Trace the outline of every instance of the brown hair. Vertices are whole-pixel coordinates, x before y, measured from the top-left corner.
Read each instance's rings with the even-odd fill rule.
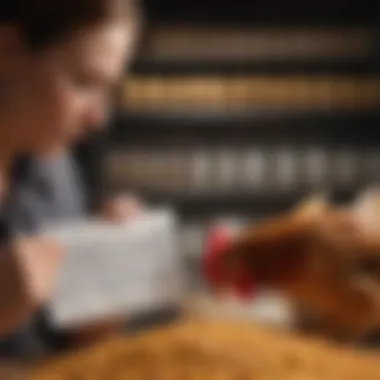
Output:
[[[132,24],[138,19],[136,2],[131,0],[2,0],[0,3],[0,23],[8,23],[16,26],[19,30],[21,36],[30,48],[37,49],[45,47],[58,41],[67,38],[83,29],[112,18],[126,17]]]

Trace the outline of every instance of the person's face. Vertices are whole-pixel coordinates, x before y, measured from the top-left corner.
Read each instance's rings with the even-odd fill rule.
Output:
[[[125,67],[126,59],[129,60],[132,54],[134,37],[131,29],[121,21],[98,26],[83,32],[72,39],[39,52],[26,52],[18,55],[13,64],[8,79],[7,111],[12,135],[19,148],[28,152],[41,153],[68,146],[103,124],[107,116],[109,103],[113,88]]]

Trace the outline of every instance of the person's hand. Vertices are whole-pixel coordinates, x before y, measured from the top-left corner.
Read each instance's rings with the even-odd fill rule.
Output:
[[[5,247],[1,253],[0,260],[0,334],[7,334],[21,324],[49,298],[53,290],[58,271],[61,261],[61,250],[58,244],[53,241],[44,238],[22,237],[14,239],[10,244],[9,247]]]
[[[139,198],[133,195],[119,195],[104,202],[100,210],[100,216],[108,220],[117,222],[121,222],[126,220],[135,218],[143,212],[144,208],[143,204]]]

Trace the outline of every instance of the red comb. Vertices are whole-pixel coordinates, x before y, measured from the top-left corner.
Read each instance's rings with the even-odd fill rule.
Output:
[[[206,239],[204,252],[203,255],[202,266],[203,274],[207,282],[213,287],[217,287],[223,284],[223,276],[220,267],[221,257],[225,249],[231,241],[232,237],[227,228],[220,226],[218,226],[211,229]],[[234,292],[240,297],[244,299],[250,299],[254,294],[254,280],[250,274],[243,274],[232,286]]]

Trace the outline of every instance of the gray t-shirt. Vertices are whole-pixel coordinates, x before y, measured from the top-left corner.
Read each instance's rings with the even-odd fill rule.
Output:
[[[7,229],[12,233],[35,233],[46,223],[81,218],[86,212],[86,202],[78,168],[69,153],[50,159],[22,159],[15,165],[13,186],[8,200],[3,205],[1,215],[3,230]],[[51,342],[47,343],[46,338],[52,340],[57,339],[47,326],[45,320],[41,325],[41,319],[45,314],[40,313],[9,337],[0,341],[0,356],[12,356],[27,357],[46,350]],[[36,327],[41,326],[45,336],[41,336],[41,328]]]
[[[73,219],[82,217],[85,212],[85,198],[82,183],[79,174],[79,170],[70,154],[60,155],[60,156],[48,159],[33,158],[20,163],[20,167],[15,168],[17,172],[14,185],[6,208],[6,212],[13,229],[17,232],[33,232],[42,226],[47,223]]]

